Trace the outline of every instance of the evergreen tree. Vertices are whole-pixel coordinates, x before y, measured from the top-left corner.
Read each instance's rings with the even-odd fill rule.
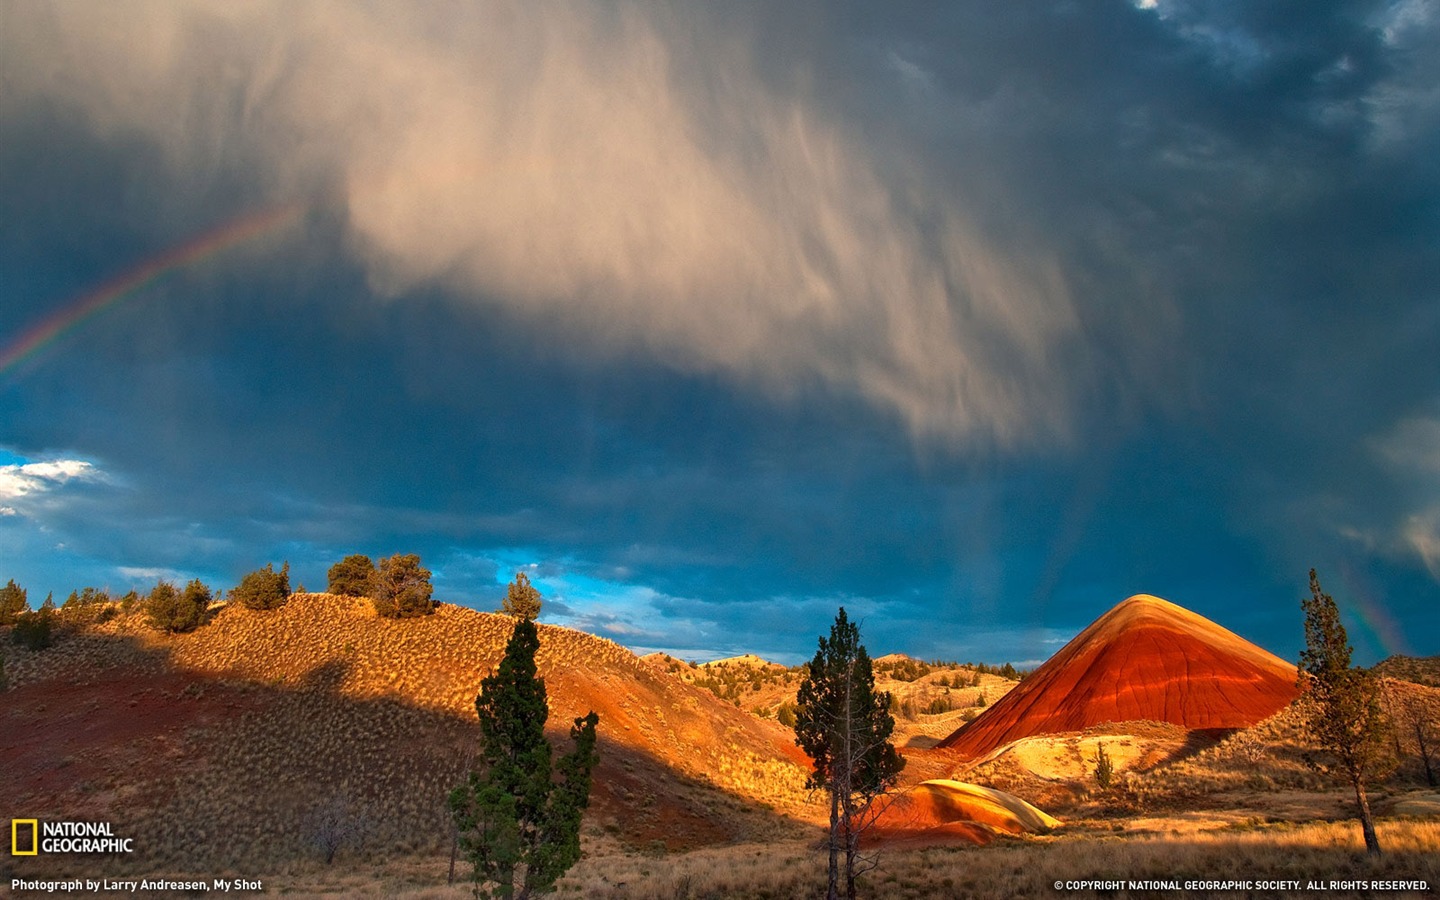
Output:
[[[178,624],[184,626],[175,630],[189,631],[203,623],[213,598],[211,589],[199,579],[191,579],[180,593]]]
[[[264,568],[253,571],[245,575],[237,587],[230,592],[231,599],[248,609],[257,610],[273,610],[284,606],[291,594],[291,590],[288,576],[289,568],[287,560],[278,573],[273,568],[273,564],[267,563]]]
[[[534,658],[539,646],[537,626],[530,619],[518,619],[497,670],[483,680],[476,705],[481,735],[477,764],[465,783],[452,792],[449,800],[463,850],[473,864],[477,896],[519,898],[552,890],[556,881],[580,858],[579,833],[581,817],[588,804],[592,771],[598,760],[595,737],[599,718],[594,712],[574,720],[570,733],[574,748],[552,765],[552,750],[543,732],[549,709],[543,679],[539,678]]]
[[[807,788],[828,790],[830,799],[829,858],[827,900],[839,898],[839,855],[844,852],[846,898],[856,898],[856,878],[877,864],[859,854],[859,838],[874,820],[874,802],[896,784],[905,763],[889,740],[894,728],[889,694],[875,692],[872,663],[859,638],[859,628],[849,621],[842,606],[827,639],[821,636],[816,656],[809,662],[797,693],[796,742],[813,760],[813,770],[807,781]]]
[[[413,554],[397,554],[381,560],[370,593],[371,600],[377,612],[384,617],[415,617],[432,614],[435,607],[432,597],[431,572],[420,565],[420,556]]]
[[[540,591],[532,586],[526,574],[522,572],[517,572],[514,579],[509,585],[500,611],[505,614],[519,618],[532,620],[538,618],[542,604]]]
[[[76,608],[100,604],[109,603],[112,599],[107,591],[88,586],[79,591],[72,591],[61,606],[61,610],[71,610]]]
[[[333,565],[328,571],[328,592],[339,596],[365,597],[370,595],[376,576],[376,569],[374,563],[368,556],[361,554],[352,554]]]
[[[53,644],[54,613],[55,609],[53,601],[37,610],[24,612],[17,616],[12,634],[12,641],[33,651],[45,650]]]
[[[24,589],[19,587],[12,578],[0,591],[0,625],[13,625],[20,614],[28,611],[28,592]]]
[[[151,625],[158,629],[173,633],[192,631],[202,623],[211,599],[211,590],[198,579],[192,579],[181,592],[170,582],[160,580],[151,591],[146,602],[146,611]]]
[[[1366,780],[1383,774],[1388,762],[1385,743],[1386,725],[1380,703],[1380,685],[1373,673],[1351,666],[1352,647],[1332,596],[1322,592],[1315,569],[1310,570],[1311,599],[1303,600],[1306,647],[1300,655],[1298,685],[1309,699],[1309,731],[1334,762],[1333,770],[1346,779],[1354,790],[1367,852],[1375,856],[1381,852],[1366,792]],[[1313,761],[1316,768],[1325,768]]]

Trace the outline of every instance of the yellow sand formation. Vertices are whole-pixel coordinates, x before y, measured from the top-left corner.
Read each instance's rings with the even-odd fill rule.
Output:
[[[947,779],[924,781],[894,798],[875,820],[873,839],[879,842],[951,842],[957,839],[969,843],[988,843],[995,834],[1047,833],[1062,823],[1020,798],[1002,791]]]

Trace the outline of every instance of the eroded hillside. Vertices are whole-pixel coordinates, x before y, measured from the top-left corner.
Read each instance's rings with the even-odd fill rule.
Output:
[[[499,660],[511,626],[508,618],[446,605],[418,620],[383,620],[362,600],[314,594],[296,596],[279,611],[224,610],[190,635],[161,635],[132,615],[67,634],[44,653],[9,652],[4,738],[0,743],[0,815],[103,819],[143,838],[148,860],[237,865],[248,859],[306,858],[336,821],[369,853],[444,849],[451,839],[444,797],[466,770],[477,734],[473,704],[480,680]],[[617,644],[572,630],[542,625],[538,662],[550,694],[552,741],[561,741],[571,718],[593,709],[601,715],[601,765],[587,827],[595,838],[674,848],[764,836],[814,814],[791,733],[645,664]]]

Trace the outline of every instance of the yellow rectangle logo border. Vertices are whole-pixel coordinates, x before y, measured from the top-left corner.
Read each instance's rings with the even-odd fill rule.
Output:
[[[38,856],[39,843],[38,836],[38,819],[12,819],[12,856]],[[18,837],[20,826],[28,824],[32,831],[32,851],[18,851]]]

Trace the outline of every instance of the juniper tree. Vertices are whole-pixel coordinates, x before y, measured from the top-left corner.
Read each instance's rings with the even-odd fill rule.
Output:
[[[845,863],[846,898],[856,898],[856,878],[876,865],[874,858],[864,859],[859,852],[860,837],[874,820],[875,801],[895,785],[905,763],[889,740],[894,728],[889,694],[875,692],[872,662],[860,641],[858,627],[849,621],[842,606],[828,638],[820,637],[816,656],[809,662],[797,693],[795,741],[813,760],[813,770],[807,781],[807,788],[828,790],[830,801],[830,822],[827,845],[829,854],[827,900],[838,899],[839,857],[843,852]]]
[[[435,604],[432,600],[431,571],[420,566],[420,556],[413,554],[398,554],[381,559],[369,595],[376,610],[381,616],[402,618],[429,615],[434,612]]]
[[[160,580],[151,591],[146,602],[146,611],[151,625],[158,629],[174,633],[192,631],[202,623],[212,597],[210,589],[198,579],[192,579],[181,592],[170,582]]]
[[[592,772],[597,762],[596,735],[598,716],[593,712],[575,720],[569,732],[574,748],[556,762],[543,730],[549,713],[544,680],[538,676],[534,658],[539,646],[537,625],[529,619],[519,618],[497,669],[483,680],[476,704],[481,736],[476,763],[465,784],[452,791],[449,800],[463,851],[473,864],[476,896],[523,898],[550,891],[559,877],[580,858],[579,827],[589,798]]]
[[[12,641],[33,651],[45,650],[53,644],[54,614],[54,603],[47,606],[43,605],[39,610],[21,613],[16,619],[12,633]]]
[[[88,586],[79,591],[72,591],[61,606],[62,610],[71,611],[77,608],[109,603],[112,599],[106,590]]]
[[[292,593],[288,577],[289,569],[288,560],[277,573],[273,568],[273,564],[267,563],[264,568],[247,573],[240,582],[230,593],[231,599],[248,609],[257,610],[270,610],[277,609],[285,605]]]
[[[1310,598],[1303,601],[1306,648],[1301,652],[1298,670],[1298,686],[1309,698],[1309,731],[1335,763],[1330,769],[1346,779],[1354,790],[1367,852],[1375,856],[1381,852],[1366,792],[1366,780],[1382,774],[1387,764],[1385,742],[1386,725],[1380,703],[1380,685],[1372,672],[1351,666],[1352,649],[1333,597],[1322,592],[1315,570],[1310,570]],[[1313,758],[1310,762],[1318,768],[1326,768]]]
[[[370,594],[376,575],[375,565],[369,557],[362,554],[352,554],[333,565],[328,571],[328,592],[335,595],[358,597],[364,597]]]
[[[513,581],[508,585],[506,595],[502,602],[501,613],[524,619],[534,619],[538,617],[542,605],[540,592],[533,587],[525,573],[517,572]]]
[[[0,587],[0,625],[13,625],[18,616],[29,609],[28,600],[28,593],[25,589],[19,587],[12,578],[4,587]]]

